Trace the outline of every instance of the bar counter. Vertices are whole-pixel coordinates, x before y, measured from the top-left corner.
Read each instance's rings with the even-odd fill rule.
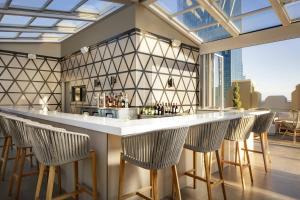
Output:
[[[99,199],[104,199],[113,200],[117,199],[118,189],[119,166],[121,147],[121,137],[136,134],[142,134],[146,132],[164,129],[195,125],[214,121],[235,119],[245,115],[261,115],[269,111],[248,111],[206,112],[195,114],[171,117],[144,119],[127,120],[123,119],[116,119],[81,115],[57,112],[35,110],[31,110],[27,108],[15,107],[0,107],[0,111],[13,114],[36,121],[67,129],[68,130],[88,134],[91,139],[91,147],[96,151],[97,155],[98,185]],[[129,165],[126,165],[125,187],[124,192],[130,192],[135,190],[140,187],[149,185],[149,174],[146,170]],[[185,187],[192,184],[192,179],[182,176],[182,172],[186,171],[192,167],[192,153],[187,150],[183,150],[181,158],[178,167],[180,187]],[[171,171],[162,170],[158,173],[159,177],[159,193],[161,198],[171,194]],[[91,183],[90,178],[90,163],[83,161],[79,166],[80,181],[86,184]],[[72,187],[72,170],[62,169],[62,174],[63,180],[62,185],[65,190],[70,190]],[[228,144],[226,152],[229,152],[233,149]],[[197,166],[202,166],[201,158]],[[200,175],[203,171],[200,167],[198,173]],[[200,189],[206,192],[204,187],[197,187]],[[231,157],[230,152],[225,157]],[[85,196],[84,199],[89,199],[89,196]]]

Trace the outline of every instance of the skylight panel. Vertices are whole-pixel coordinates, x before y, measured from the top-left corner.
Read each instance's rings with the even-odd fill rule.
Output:
[[[216,25],[214,26],[213,26],[199,30],[196,34],[204,41],[202,42],[208,42],[223,39],[231,37],[231,35],[220,25]]]
[[[15,38],[17,36],[18,32],[0,32],[0,38]]]
[[[290,19],[293,21],[299,21],[300,19],[300,1],[298,0],[297,1],[293,1],[289,3],[285,3],[284,6],[284,7],[286,10]]]
[[[38,17],[29,25],[32,26],[38,26],[47,27],[51,27],[55,25],[59,20],[60,19],[50,18],[44,18]]]
[[[92,13],[96,14],[100,14],[100,15],[105,13],[108,12],[115,10],[123,6],[123,4],[110,2],[106,1],[92,0],[90,0],[88,1],[79,7],[76,11],[81,12]]]
[[[47,8],[47,10],[53,10],[69,12],[74,8],[75,8],[75,6],[82,0],[53,0],[49,5]]]
[[[40,36],[42,34],[40,33],[28,32],[24,32],[20,34],[19,37],[24,38],[36,38]]]
[[[61,38],[66,36],[69,34],[55,33],[45,33],[41,36],[48,38]]]
[[[177,1],[171,0],[157,0],[155,3],[155,5],[157,5],[168,13],[171,14],[181,11],[194,6],[198,5],[199,4],[195,1],[197,0],[175,0]]]
[[[6,2],[6,0],[0,0],[0,8],[3,8]]]
[[[86,24],[87,23],[86,21],[74,20],[64,20],[60,21],[57,25],[57,26],[64,27],[68,27],[79,28]]]
[[[176,17],[176,21],[177,20],[189,28],[195,28],[199,27],[212,23],[217,22],[209,15],[210,14],[203,9],[199,8],[196,9],[190,12],[185,13]]]
[[[13,0],[10,5],[10,7],[19,8],[35,9],[36,10],[41,9],[47,1],[48,0]]]
[[[26,26],[24,25],[28,24],[32,17],[23,16],[11,15],[4,15],[0,23],[3,25],[3,24],[9,26],[15,26],[13,25],[22,26]]]

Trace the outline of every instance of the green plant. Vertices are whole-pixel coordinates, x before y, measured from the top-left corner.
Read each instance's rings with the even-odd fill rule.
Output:
[[[242,103],[240,99],[240,88],[237,82],[234,82],[233,85],[233,100],[232,98],[233,103],[233,107],[240,109],[242,107]]]

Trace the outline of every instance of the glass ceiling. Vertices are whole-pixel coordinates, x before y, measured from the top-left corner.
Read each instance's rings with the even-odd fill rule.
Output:
[[[175,24],[181,27],[186,33],[202,42],[209,42],[231,37],[233,37],[233,32],[236,31],[241,34],[257,31],[283,25],[279,17],[278,17],[269,0],[213,0],[209,1],[197,0],[158,0],[148,6],[163,16],[165,16]],[[288,21],[295,22],[300,20],[300,0],[281,0],[279,6],[287,12]],[[217,17],[221,16],[218,20],[211,16]],[[209,2],[209,7],[205,7],[208,4],[205,2]],[[204,9],[203,6],[206,8],[209,10]]]
[[[6,11],[4,15],[0,13],[0,40],[5,41],[5,39],[22,41],[23,40],[30,41],[30,40],[43,42],[47,41],[54,42],[60,42],[68,37],[100,19],[122,7],[124,4],[112,2],[108,0],[0,0],[0,8]]]

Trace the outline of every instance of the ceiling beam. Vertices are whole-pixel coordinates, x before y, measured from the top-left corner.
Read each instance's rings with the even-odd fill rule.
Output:
[[[176,12],[171,15],[173,17],[175,17],[179,15],[182,15],[189,12],[194,10],[198,8],[201,8],[200,5],[196,5],[192,6],[186,9]]]
[[[197,1],[201,6],[203,8],[221,25],[223,26],[225,30],[229,32],[233,37],[237,37],[238,36],[240,32],[238,28],[221,12],[209,1],[211,0],[197,0]]]
[[[29,43],[27,42],[34,43],[43,43],[47,42],[52,43],[59,43],[59,40],[55,38],[56,39],[48,39],[50,38],[44,39],[23,39],[25,38],[8,39],[0,38],[0,43]]]
[[[96,19],[100,16],[96,14],[88,14],[78,13],[80,14],[74,13],[66,13],[50,11],[45,11],[41,12],[35,11],[30,11],[23,9],[10,9],[8,10],[4,9],[0,9],[0,14],[15,15],[27,16],[36,17],[56,18],[59,19],[78,20],[87,21],[91,21],[93,22],[98,20]]]
[[[271,4],[273,8],[280,20],[283,26],[287,26],[291,24],[291,20],[290,20],[288,15],[282,4],[280,0],[269,0],[269,1]]]
[[[141,1],[143,5],[148,6],[156,2],[158,0],[140,0],[140,3]],[[174,1],[174,3],[175,3],[175,2]]]
[[[17,32],[25,32],[42,33],[58,33],[71,34],[76,32],[74,28],[56,27],[48,28],[50,27],[41,28],[43,27],[16,27],[4,26],[0,26],[0,31]]]

